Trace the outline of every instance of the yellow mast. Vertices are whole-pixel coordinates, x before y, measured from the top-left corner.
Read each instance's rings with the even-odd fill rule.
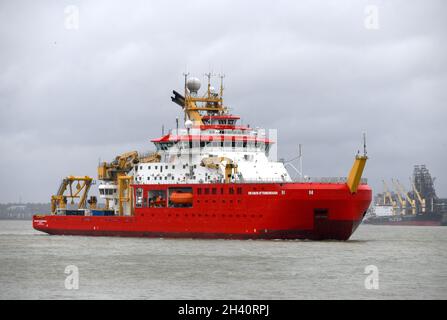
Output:
[[[201,111],[209,112],[221,114],[226,112],[227,108],[223,106],[223,86],[221,82],[220,95],[212,93],[210,89],[210,83],[211,73],[205,74],[208,78],[208,87],[206,92],[204,96],[198,96],[197,92],[200,87],[200,83],[198,79],[192,78],[188,78],[189,72],[184,74],[185,79],[184,94],[184,107],[185,117],[192,121],[194,126],[203,125]]]
[[[351,193],[356,193],[361,180],[361,177],[368,158],[366,155],[366,136],[364,132],[363,136],[363,140],[364,148],[363,155],[361,155],[357,154],[353,165],[347,179],[347,184],[349,189]]]

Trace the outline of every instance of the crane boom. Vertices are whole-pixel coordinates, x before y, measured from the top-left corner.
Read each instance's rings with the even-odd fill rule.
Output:
[[[398,186],[397,186],[396,182],[392,179],[392,183],[395,191],[398,198],[402,214],[405,214],[406,206],[406,201],[402,198],[401,193]]]
[[[412,209],[412,214],[416,214],[416,204],[415,200],[410,197],[408,193],[405,189],[403,185],[398,181],[400,180],[396,180],[397,185],[399,188],[401,192],[410,205]]]
[[[210,157],[202,159],[201,164],[202,166],[213,169],[218,169],[221,165],[225,174],[225,183],[229,183],[231,179],[232,174],[236,174],[237,172],[237,165],[232,159],[225,157]],[[222,163],[225,162],[225,165]]]
[[[394,206],[396,204],[392,197],[392,196],[385,181],[386,180],[382,180],[385,193],[384,200],[384,205],[387,205],[386,201],[387,197],[389,201],[389,204]]]
[[[68,176],[62,180],[61,184],[56,195],[51,196],[51,210],[52,214],[55,214],[58,208],[62,209],[66,209],[67,198],[71,198],[71,203],[73,204],[75,198],[79,198],[78,209],[85,209],[86,207],[87,196],[93,180],[91,177],[85,176]],[[77,182],[75,192],[73,189],[73,182]],[[66,196],[65,192],[68,188],[69,192]]]
[[[424,214],[425,212],[425,205],[426,207],[425,199],[422,198],[415,185],[413,181],[410,183],[412,183],[413,191],[421,206],[421,210]]]
[[[113,161],[109,163],[105,162],[100,163],[98,167],[98,179],[100,180],[113,181],[117,182],[117,178],[120,173],[126,173],[131,170],[134,165],[139,162],[139,155],[137,151],[130,151],[132,152],[127,152],[117,156]]]
[[[387,203],[387,197],[389,201],[389,205],[393,206],[392,207],[393,214],[396,214],[397,204],[394,200],[386,182],[384,181],[386,180],[382,180],[384,189],[384,194],[385,194],[383,199],[384,203],[382,204],[386,205]]]

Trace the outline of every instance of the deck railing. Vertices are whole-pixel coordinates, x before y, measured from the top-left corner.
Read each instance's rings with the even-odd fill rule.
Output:
[[[290,182],[282,179],[246,179],[234,181],[230,182],[235,184],[274,183],[326,183],[343,184],[347,183],[347,177],[308,177],[304,178],[293,178]],[[217,180],[215,181],[190,181],[186,180],[182,181],[162,180],[157,181],[151,181],[150,185],[151,184],[220,184],[224,182]],[[361,178],[360,184],[367,184],[367,178]],[[134,184],[148,184],[144,181],[135,181]]]

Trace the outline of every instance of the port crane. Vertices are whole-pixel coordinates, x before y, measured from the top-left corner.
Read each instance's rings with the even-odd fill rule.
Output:
[[[400,180],[396,180],[396,183],[400,191],[404,196],[406,200],[407,200],[410,205],[412,209],[412,214],[415,215],[416,213],[416,201],[410,197],[408,193],[405,189],[403,185],[398,181]]]
[[[383,204],[386,205],[387,205],[387,200],[386,202],[387,198],[389,202],[389,205],[391,205],[393,209],[393,213],[395,214],[396,213],[397,205],[396,200],[395,202],[389,190],[388,186],[385,181],[386,180],[382,180],[384,189],[385,193],[384,191]]]
[[[426,207],[425,199],[422,198],[415,185],[413,181],[411,181],[412,187],[413,187],[413,191],[415,195],[417,200],[418,200],[421,207],[421,212],[424,213],[425,213]]]
[[[391,180],[397,196],[401,210],[401,214],[403,214],[403,216],[406,212],[406,201],[402,196],[398,186],[396,182],[393,179]]]

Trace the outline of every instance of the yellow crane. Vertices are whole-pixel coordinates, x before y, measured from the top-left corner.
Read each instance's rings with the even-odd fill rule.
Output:
[[[161,155],[156,152],[153,152],[147,155],[140,155],[139,160],[140,163],[147,163],[160,162],[161,158]]]
[[[401,214],[405,214],[406,212],[406,202],[403,198],[400,191],[398,186],[394,180],[393,179],[391,180],[396,193],[396,195],[397,195],[401,210]]]
[[[401,192],[404,196],[410,205],[412,209],[412,214],[415,215],[416,213],[416,201],[410,197],[408,193],[405,189],[403,185],[398,181],[400,180],[396,180],[396,182]]]
[[[237,173],[237,165],[232,159],[225,157],[209,157],[207,158],[203,158],[201,162],[201,166],[202,166],[213,169],[219,169],[222,165],[225,176],[225,183],[229,183],[233,174],[236,175]],[[225,165],[222,163],[225,162]]]
[[[133,204],[132,206],[133,192],[131,186],[134,177],[126,175],[137,163],[160,162],[161,156],[157,153],[152,153],[144,156],[140,156],[137,151],[130,151],[117,156],[111,163],[103,162],[98,166],[98,180],[109,181],[115,184],[118,190],[119,215],[123,215],[125,211],[133,215]],[[106,208],[109,208],[109,199],[106,199]]]
[[[134,215],[133,198],[133,190],[131,187],[133,180],[133,176],[126,176],[120,174],[118,177],[118,198],[119,208],[118,215],[123,216],[125,211],[129,212],[132,216]]]
[[[79,197],[78,209],[85,209],[87,200],[88,192],[91,186],[93,179],[87,176],[68,176],[62,180],[61,184],[56,195],[51,196],[51,213],[56,214],[57,209],[66,209],[67,199],[71,199],[71,204],[74,204],[74,199]],[[73,190],[73,183],[78,182],[75,186],[75,190]],[[69,193],[65,194],[68,188]]]
[[[384,189],[383,205],[387,205],[387,201],[386,201],[388,198],[388,204],[392,206],[393,208],[393,213],[395,213],[397,206],[397,204],[394,200],[389,190],[388,186],[385,181],[386,180],[382,180]]]
[[[421,206],[421,212],[424,213],[425,213],[426,206],[425,199],[422,198],[415,185],[413,181],[410,183],[412,183],[413,191],[416,196],[417,200],[418,198],[419,203]]]
[[[368,160],[366,149],[366,132],[364,132],[363,135],[363,155],[358,154],[360,153],[358,150],[357,156],[356,154],[355,160],[349,174],[347,178],[347,182],[346,183],[348,187],[351,194],[352,194],[356,193],[359,185],[361,181],[362,174],[366,164],[367,158]]]
[[[120,155],[115,158],[115,160],[109,163],[105,162],[100,163],[98,167],[98,179],[106,181],[113,181],[117,182],[118,174],[126,173],[131,170],[134,165],[139,162],[139,156],[137,151],[130,151],[132,152],[127,152]]]

